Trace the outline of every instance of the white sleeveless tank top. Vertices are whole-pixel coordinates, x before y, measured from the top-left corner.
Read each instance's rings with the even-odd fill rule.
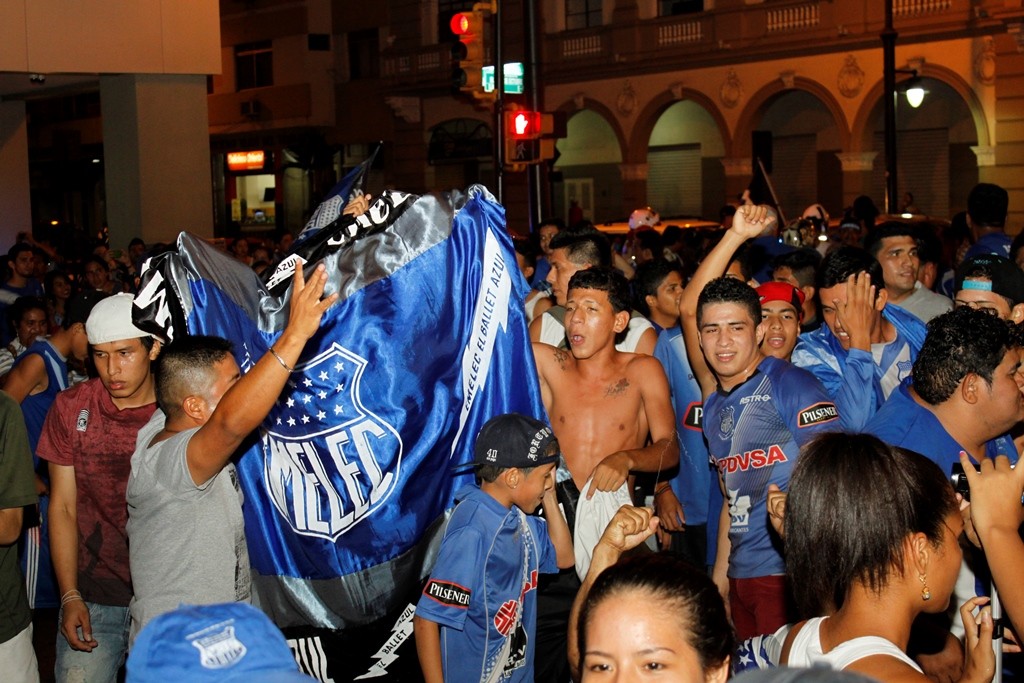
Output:
[[[815,665],[827,664],[835,670],[842,670],[859,660],[870,656],[883,655],[894,657],[921,672],[920,667],[907,655],[894,644],[886,639],[875,636],[863,636],[840,644],[827,653],[823,653],[820,640],[820,625],[828,617],[818,617],[807,621],[794,638],[790,648],[787,665],[791,667],[811,667]]]

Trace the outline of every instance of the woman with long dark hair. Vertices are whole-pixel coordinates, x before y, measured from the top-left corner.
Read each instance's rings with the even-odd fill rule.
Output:
[[[804,614],[821,616],[796,624],[785,639],[781,664],[806,667],[821,663],[862,673],[883,681],[928,681],[917,665],[906,654],[912,623],[919,614],[945,612],[960,568],[961,554],[958,539],[963,527],[955,495],[944,473],[933,462],[914,452],[889,446],[871,435],[835,433],[820,436],[805,447],[794,470],[785,509],[786,566],[797,605]],[[993,623],[986,598],[973,598],[960,609],[966,628],[964,681],[987,683],[995,673],[992,646]]]

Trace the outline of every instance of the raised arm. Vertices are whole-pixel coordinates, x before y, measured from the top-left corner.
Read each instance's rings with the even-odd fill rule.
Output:
[[[1024,583],[1020,579],[1020,570],[1024,563],[1024,546],[1018,530],[1024,521],[1024,506],[1020,505],[1024,489],[1024,464],[1011,469],[1008,457],[999,456],[994,461],[986,458],[981,461],[981,471],[977,472],[966,454],[961,453],[960,460],[970,485],[970,504],[964,507],[965,522],[969,521],[980,541],[1004,609],[1010,620],[1016,633],[1024,633]]]
[[[289,320],[284,332],[259,361],[226,392],[207,421],[190,440],[187,449],[187,461],[193,481],[199,484],[207,481],[221,470],[244,439],[260,425],[275,403],[286,383],[307,341],[317,330],[323,314],[338,298],[337,292],[321,300],[327,277],[323,264],[317,266],[308,283],[304,279],[301,266],[296,268],[293,284]]]
[[[691,369],[701,388],[702,394],[705,399],[714,391],[716,384],[715,377],[707,364],[700,346],[697,322],[697,304],[700,293],[710,281],[723,275],[737,250],[748,240],[759,236],[769,215],[768,207],[748,205],[740,206],[736,213],[732,227],[726,231],[719,242],[703,260],[686,288],[680,301],[680,321]]]
[[[572,605],[569,622],[568,641],[568,657],[573,680],[578,682],[581,677],[581,656],[578,643],[578,626],[579,614],[595,581],[603,571],[617,563],[622,554],[643,542],[657,529],[658,521],[650,509],[630,506],[623,506],[618,510],[609,523],[595,547],[588,572]]]

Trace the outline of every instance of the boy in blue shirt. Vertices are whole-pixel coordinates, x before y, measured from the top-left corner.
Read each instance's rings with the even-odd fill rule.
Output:
[[[414,624],[417,652],[426,683],[458,681],[532,682],[538,572],[552,573],[574,565],[573,547],[567,524],[559,511],[554,489],[554,471],[559,455],[558,444],[550,427],[531,417],[510,413],[488,420],[476,438],[473,464],[479,484],[466,486],[455,495],[459,502],[447,526],[436,563],[417,606]],[[542,505],[547,523],[531,515]]]

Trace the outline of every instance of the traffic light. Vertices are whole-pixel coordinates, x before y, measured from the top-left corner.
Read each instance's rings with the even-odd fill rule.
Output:
[[[556,139],[566,137],[566,116],[564,112],[546,113],[526,110],[516,104],[512,104],[505,110],[505,162],[511,171],[523,171],[528,164],[535,164],[555,158]]]
[[[508,113],[507,133],[512,137],[521,140],[535,139],[540,136],[541,130],[541,113],[524,110],[515,110]]]
[[[504,113],[505,164],[513,171],[520,171],[525,170],[525,165],[540,162],[540,148],[538,139],[541,133],[541,112],[527,111],[517,104],[510,104]]]
[[[482,69],[484,62],[484,21],[483,12],[477,9],[471,11],[459,12],[451,18],[450,27],[452,32],[460,41],[452,47],[453,62],[452,81],[453,89],[478,96],[483,95]]]

